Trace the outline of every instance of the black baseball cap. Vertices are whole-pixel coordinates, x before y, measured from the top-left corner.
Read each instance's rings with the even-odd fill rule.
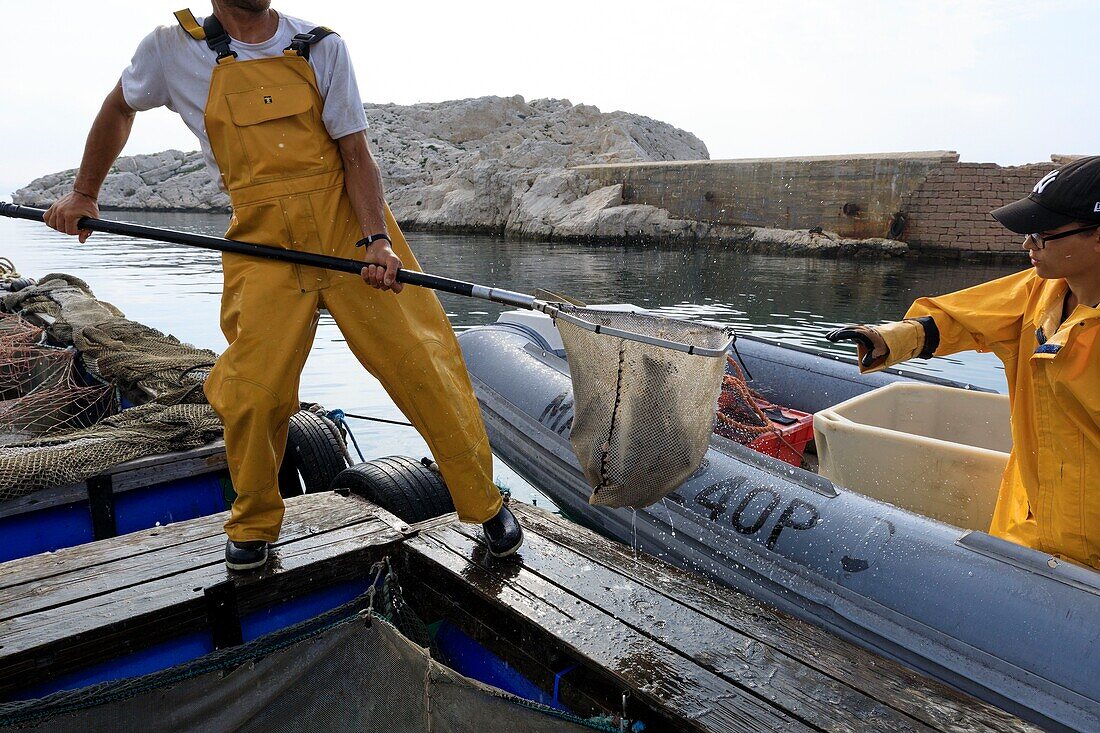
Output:
[[[1092,156],[1078,159],[1046,174],[1036,185],[1027,197],[992,211],[991,215],[1009,230],[1023,234],[1044,232],[1075,222],[1100,223],[1100,156]]]

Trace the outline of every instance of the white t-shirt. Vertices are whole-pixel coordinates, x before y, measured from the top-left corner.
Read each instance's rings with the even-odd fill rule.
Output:
[[[198,137],[206,164],[215,181],[222,181],[205,129],[204,114],[212,71],[216,64],[216,53],[209,48],[205,40],[197,41],[177,24],[159,27],[141,41],[129,67],[124,70],[121,79],[124,98],[129,107],[139,111],[165,106],[180,115],[187,126]],[[324,105],[322,118],[330,137],[336,139],[368,128],[349,53],[343,40],[333,33],[310,48],[309,62],[314,70]],[[281,55],[296,34],[309,32],[316,24],[280,14],[277,30],[271,39],[251,45],[231,38],[230,48],[237,53],[239,61]]]

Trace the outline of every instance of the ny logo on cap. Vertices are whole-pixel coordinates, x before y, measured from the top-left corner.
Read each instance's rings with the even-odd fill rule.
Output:
[[[1045,189],[1050,183],[1054,181],[1060,170],[1054,170],[1045,175],[1033,188],[1033,193],[1038,194],[1042,194]]]

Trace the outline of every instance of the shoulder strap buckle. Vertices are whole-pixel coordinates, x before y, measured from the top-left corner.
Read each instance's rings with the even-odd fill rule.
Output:
[[[329,35],[336,33],[327,27],[319,26],[306,33],[300,33],[295,35],[285,51],[293,52],[308,60],[311,47],[322,40]]]
[[[239,55],[230,49],[230,37],[220,22],[215,15],[211,14],[204,19],[203,26],[203,30],[205,34],[205,39],[209,48],[217,53],[217,59],[219,62],[223,59],[230,56],[235,58]]]

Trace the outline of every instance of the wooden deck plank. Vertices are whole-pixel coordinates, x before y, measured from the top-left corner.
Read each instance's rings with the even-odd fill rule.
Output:
[[[866,650],[844,641],[815,626],[786,615],[748,596],[653,558],[636,559],[629,548],[590,532],[578,533],[574,524],[553,514],[519,504],[514,508],[528,530],[567,546],[592,562],[629,568],[634,580],[693,609],[717,622],[794,656],[809,666],[900,711],[936,729],[960,733],[1038,733],[1041,729],[989,704],[984,703]]]
[[[283,537],[267,570],[250,575],[228,574],[222,562],[224,514],[0,565],[0,695],[207,626],[204,588],[235,577],[242,614],[341,580],[366,577],[370,561],[394,552],[406,586],[417,584],[436,607],[461,610],[463,624],[486,638],[506,633],[511,649],[545,683],[573,662],[581,665],[564,688],[580,706],[613,708],[617,692],[626,689],[654,723],[653,730],[688,730],[736,733],[775,731],[852,733],[870,730],[910,733],[1038,730],[1003,712],[966,697],[741,594],[647,556],[635,558],[627,548],[538,509],[514,504],[527,532],[527,543],[516,559],[490,561],[478,532],[449,515],[409,528],[364,500],[328,493],[290,499]],[[589,695],[580,685],[596,681],[602,686]]]
[[[26,584],[37,584],[50,578],[139,555],[154,553],[201,539],[224,535],[223,526],[228,514],[220,513],[149,529],[113,538],[16,559],[0,565],[0,614],[4,614],[8,590]],[[376,508],[366,502],[351,501],[331,491],[286,499],[287,509],[283,527],[283,539],[303,534],[320,519],[322,523],[353,521],[375,515]]]
[[[150,580],[144,583],[124,585],[116,591],[105,591],[64,605],[48,606],[37,612],[22,615],[0,622],[0,665],[10,656],[49,643],[55,643],[117,623],[127,624],[142,616],[156,614],[159,610],[200,598],[206,587],[228,579],[238,579],[224,567],[224,547],[208,544],[206,553],[196,552],[196,566],[189,570]],[[335,557],[342,552],[352,552],[361,545],[380,544],[379,540],[392,532],[389,526],[378,520],[370,520],[347,527],[341,527],[311,535],[272,550],[272,559],[265,571],[269,577],[305,567],[311,562]]]
[[[630,566],[598,563],[537,532],[528,532],[523,557],[524,567],[588,603],[599,608],[648,638],[693,660],[698,665],[823,730],[838,733],[861,733],[869,728],[904,733],[928,733],[934,729],[822,673],[780,650],[743,634],[734,626],[722,623],[633,580]],[[469,530],[457,527],[452,528],[474,539]]]
[[[0,622],[0,696],[31,684],[206,626],[206,610],[203,589],[232,577],[237,582],[239,606],[242,613],[343,580],[366,576],[370,562],[387,553],[413,531],[399,532],[391,518],[361,499],[339,497],[345,502],[374,510],[376,517],[342,525],[343,520],[317,516],[312,531],[276,547],[271,563],[261,572],[235,575],[224,568],[224,537],[208,537],[209,557],[198,556],[193,568],[141,584],[124,583],[114,592],[109,591]],[[312,495],[295,502],[292,512],[297,514],[314,501],[332,502]]]
[[[478,542],[447,525],[421,534],[403,545],[402,553],[420,553],[427,559],[450,571],[455,580],[500,604],[503,611],[517,613],[546,630],[578,659],[597,664],[651,704],[665,708],[679,717],[683,725],[693,730],[750,733],[765,731],[818,731],[783,711],[625,625],[601,609],[588,604],[516,563],[489,563],[482,567],[474,558],[485,555]]]
[[[207,626],[203,589],[227,578],[228,574],[220,562],[183,574],[155,581],[124,597],[103,596],[7,621],[0,629],[0,697],[31,682],[55,676]],[[305,541],[289,545],[278,558],[279,566],[254,584],[245,584],[238,592],[239,608],[242,613],[313,590],[338,580],[367,576],[368,564],[401,540],[403,536],[379,521],[375,534],[366,534],[366,525],[360,523],[343,534],[339,530],[322,535],[326,544],[319,547]]]
[[[220,533],[224,514],[214,523],[200,521],[199,526],[216,525],[218,531],[170,545],[170,552],[163,545],[156,551],[147,551],[76,568],[33,582],[27,582],[0,591],[0,634],[5,621],[54,607],[67,605],[104,594],[116,594],[132,586],[142,585],[192,570],[203,565],[215,565],[224,562],[224,536]],[[321,500],[294,512],[294,519],[287,523],[274,547],[280,555],[283,547],[304,538],[362,523],[378,522],[376,510],[364,502],[343,500],[339,502]]]

